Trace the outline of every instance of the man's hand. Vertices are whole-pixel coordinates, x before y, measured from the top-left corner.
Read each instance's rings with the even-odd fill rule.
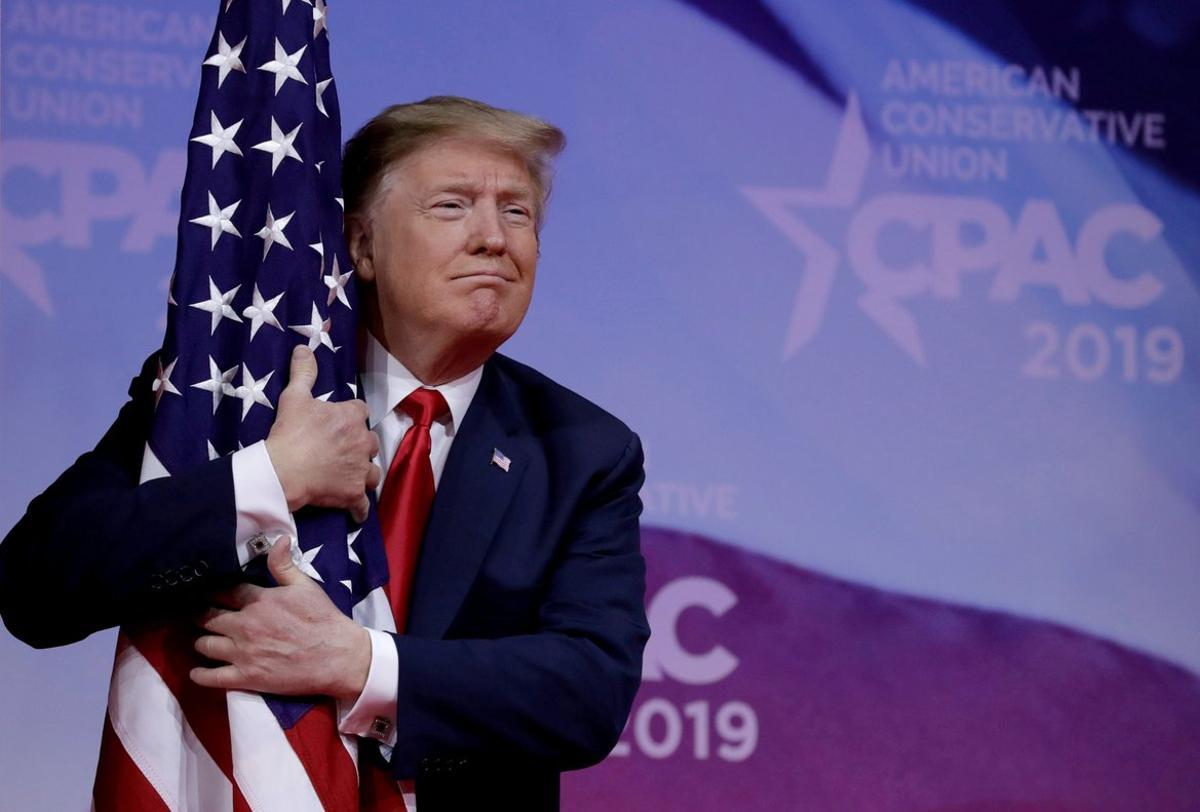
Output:
[[[289,383],[279,397],[278,413],[265,445],[291,511],[306,505],[347,509],[359,523],[366,519],[369,507],[367,492],[378,485],[382,471],[370,461],[378,452],[378,439],[366,426],[368,414],[365,404],[358,400],[329,404],[314,399],[311,391],[317,375],[316,359],[307,347],[299,344],[292,354]]]
[[[227,665],[193,668],[190,675],[195,683],[209,687],[286,695],[325,695],[352,702],[357,700],[365,684],[371,661],[371,642],[367,630],[342,614],[318,585],[296,567],[290,555],[291,539],[281,536],[268,554],[267,567],[280,586],[268,589],[244,583],[215,596],[216,604],[200,617],[200,624],[208,633],[197,638],[194,648],[203,656]]]

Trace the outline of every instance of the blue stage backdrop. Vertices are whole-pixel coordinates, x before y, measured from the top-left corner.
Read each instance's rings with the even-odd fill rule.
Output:
[[[610,409],[641,433],[648,455],[644,494],[651,639],[641,692],[622,740],[604,764],[565,780],[568,809],[1194,809],[1200,802],[1200,366],[1200,107],[1200,5],[1139,0],[950,3],[943,0],[611,0],[602,3],[356,2],[331,3],[332,54],[347,134],[386,104],[447,92],[545,116],[569,133],[553,192],[532,312],[506,350]],[[0,145],[0,525],[4,526],[110,424],[141,361],[161,340],[189,123],[215,10],[212,0],[7,0],[0,11],[3,141]],[[0,635],[0,809],[87,809],[115,637],[108,632],[68,649],[38,653]]]

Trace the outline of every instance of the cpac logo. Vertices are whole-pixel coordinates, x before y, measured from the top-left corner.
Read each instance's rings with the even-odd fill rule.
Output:
[[[824,317],[842,253],[800,218],[797,209],[850,209],[844,247],[849,267],[866,288],[857,301],[864,314],[919,365],[927,363],[916,320],[903,301],[925,296],[952,300],[960,295],[960,275],[969,272],[995,271],[987,296],[995,302],[1012,302],[1027,287],[1054,288],[1067,306],[1085,306],[1096,302],[1119,309],[1146,307],[1163,293],[1163,283],[1148,271],[1115,274],[1106,262],[1106,249],[1119,234],[1150,242],[1161,234],[1163,223],[1145,207],[1128,204],[1109,205],[1093,211],[1071,240],[1052,200],[1028,199],[1014,221],[1001,206],[984,197],[923,194],[881,194],[859,201],[871,151],[856,95],[850,94],[824,188],[744,187],[742,193],[805,254],[806,262],[783,347],[783,358],[789,358],[816,337]],[[928,246],[923,260],[903,262],[885,259],[881,238],[899,232],[912,245]]]
[[[121,251],[148,253],[158,238],[175,238],[179,192],[187,158],[182,150],[162,151],[148,173],[137,155],[126,149],[104,144],[15,139],[6,141],[0,159],[0,177],[6,192],[0,215],[0,231],[4,236],[4,255],[0,263],[0,272],[48,314],[53,312],[41,265],[25,249],[56,243],[71,248],[87,249],[93,245],[92,227],[100,222],[129,221],[118,244]],[[31,190],[21,197],[31,198],[39,185],[47,190],[37,195],[47,203],[39,210],[24,210],[14,203],[16,189]]]
[[[644,653],[643,679],[647,681],[660,681],[669,676],[679,682],[691,685],[705,685],[719,682],[733,672],[738,665],[738,658],[722,645],[715,645],[705,652],[689,652],[680,642],[677,632],[677,625],[683,612],[691,607],[705,610],[714,617],[721,617],[737,603],[737,596],[726,586],[717,580],[700,576],[687,576],[671,580],[657,592],[647,609],[647,619],[653,632]]]

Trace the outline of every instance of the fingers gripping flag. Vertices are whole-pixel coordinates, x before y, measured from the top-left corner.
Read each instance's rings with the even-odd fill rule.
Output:
[[[152,389],[154,415],[143,463],[142,481],[200,466],[267,437],[287,375],[292,347],[303,342],[315,353],[319,369],[314,394],[334,402],[355,397],[356,300],[342,226],[339,110],[330,67],[325,0],[221,0],[213,38],[204,59],[181,202],[176,266],[169,293],[167,328]],[[188,671],[200,662],[191,649],[195,634],[184,622],[123,627],[119,636],[94,795],[95,810],[358,809],[355,742],[338,735],[332,701],[309,702],[200,688],[189,681]],[[383,591],[387,568],[376,518],[355,527],[343,512],[305,511],[296,520],[304,571],[320,582],[337,607],[366,625],[388,629],[391,617]]]

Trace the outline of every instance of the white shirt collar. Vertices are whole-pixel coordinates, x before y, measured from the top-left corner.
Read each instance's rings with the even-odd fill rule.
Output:
[[[424,385],[398,360],[389,354],[373,335],[368,332],[362,373],[363,395],[369,411],[369,425],[372,430],[411,393]],[[482,366],[461,377],[447,383],[431,387],[441,393],[449,406],[451,423],[446,432],[452,437],[461,422],[479,386],[482,376]]]

